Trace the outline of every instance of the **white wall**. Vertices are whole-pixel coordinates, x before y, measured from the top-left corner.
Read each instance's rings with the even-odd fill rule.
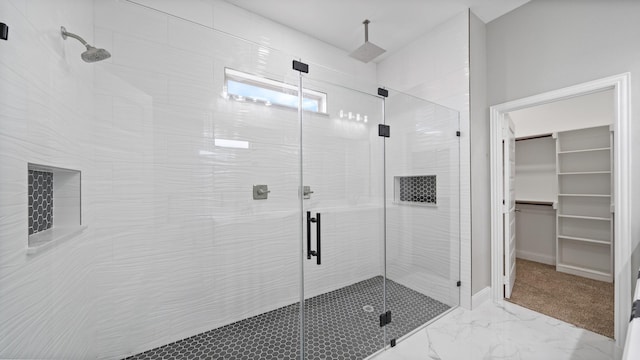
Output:
[[[591,94],[576,97],[515,111],[509,113],[514,123],[516,137],[523,137],[598,126],[611,124],[615,123],[614,93],[612,89]]]
[[[556,202],[557,198],[556,151],[556,141],[551,137],[516,141],[515,178],[515,188],[516,200]],[[550,206],[517,204],[516,223],[516,256],[523,259],[555,265],[556,249],[556,223],[555,210]]]
[[[335,83],[360,90],[372,94],[376,94],[376,63],[365,64],[345,55],[347,53],[324,42],[221,0],[185,0],[178,2],[170,0],[126,0],[172,14],[209,28],[214,28],[220,31],[248,40],[264,47],[260,53],[254,55],[260,56],[263,61],[262,65],[266,70],[270,65],[268,59],[271,53],[264,48],[276,50],[284,57],[300,59],[310,65],[309,77]],[[176,32],[174,39],[177,43],[183,43],[183,47],[194,50],[204,46],[197,37],[191,38],[189,33]],[[133,28],[134,32],[140,31],[137,25]],[[204,44],[207,49],[211,46]]]
[[[64,25],[71,31],[84,34],[91,42],[93,6],[91,2],[65,1],[53,2],[1,1],[0,8],[4,21],[9,27],[9,41],[0,41],[0,177],[0,304],[0,358],[57,358],[80,359],[89,357],[92,346],[92,334],[85,326],[94,315],[91,299],[97,288],[92,277],[91,265],[95,258],[95,252],[90,248],[87,234],[81,235],[77,247],[66,242],[45,254],[26,256],[27,236],[27,162],[55,165],[62,168],[85,169],[91,160],[91,127],[84,121],[93,117],[94,111],[92,93],[93,73],[90,68],[70,65],[80,60],[79,55],[84,48],[78,43],[64,43],[60,35],[60,26]]]
[[[471,216],[472,260],[472,294],[476,294],[484,288],[490,286],[490,264],[483,261],[490,254],[490,193],[486,190],[490,187],[489,160],[489,122],[486,91],[487,87],[487,80],[486,71],[487,67],[486,42],[486,25],[474,14],[470,12],[469,24],[470,52],[469,64],[470,68],[470,121],[471,175]]]
[[[555,266],[556,264],[556,217],[555,210],[550,206],[533,205],[517,204],[516,223],[516,257]]]
[[[488,93],[490,105],[497,104],[625,72],[631,72],[631,108],[640,107],[640,84],[635,79],[640,72],[640,47],[634,45],[640,35],[640,25],[636,16],[640,11],[640,2],[620,0],[610,1],[567,1],[563,2],[535,0],[487,24],[488,74],[489,82]],[[631,219],[636,219],[640,204],[640,157],[632,155],[640,153],[640,143],[632,142],[630,149],[621,149],[630,153],[632,175],[631,184]],[[623,264],[623,268],[635,275],[640,264],[640,225],[637,221],[632,224],[633,258]],[[640,137],[640,112],[632,111],[630,139]],[[484,261],[490,261],[489,256]]]
[[[542,201],[548,201],[552,202],[556,201],[557,193],[556,156],[556,141],[551,137],[516,141],[515,192],[517,200]]]
[[[0,238],[0,358],[54,358],[65,359],[120,358],[296,301],[299,296],[298,131],[297,111],[226,100],[221,97],[224,66],[296,83],[298,74],[290,69],[292,57],[255,42],[249,43],[210,30],[215,23],[227,30],[246,29],[287,44],[292,50],[299,44],[305,58],[330,64],[316,75],[361,88],[375,80],[375,65],[361,64],[333,47],[222,3],[194,1],[178,8],[189,22],[125,1],[11,1],[0,2],[0,13],[11,28],[9,41],[0,41],[0,124]],[[378,246],[367,246],[381,236],[381,184],[370,175],[380,173],[381,154],[369,145],[381,120],[381,99],[316,82],[330,96],[330,116],[320,116],[326,127],[307,129],[322,139],[332,138],[337,147],[327,152],[326,143],[309,144],[309,151],[320,155],[323,167],[312,168],[308,179],[320,178],[312,210],[326,213],[325,260],[331,273],[319,274],[316,267],[307,272],[316,287],[307,289],[308,296],[382,273]],[[82,219],[88,228],[83,234],[35,256],[27,256],[27,162],[82,170]],[[89,65],[79,59],[84,47],[73,39],[61,40],[59,25],[112,52],[112,59]],[[348,123],[335,116],[339,108],[348,106],[355,111],[372,108],[369,125]],[[215,148],[214,137],[249,141],[249,149]],[[258,202],[252,199],[251,184],[269,184],[270,200]],[[338,252],[330,244],[343,242],[346,235],[350,243]],[[176,3],[167,1],[159,4],[170,7]],[[342,211],[347,205],[355,211]]]

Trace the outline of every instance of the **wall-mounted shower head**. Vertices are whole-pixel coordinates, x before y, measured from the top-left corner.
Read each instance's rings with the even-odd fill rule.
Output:
[[[66,31],[66,27],[62,26],[61,31],[62,38],[66,40],[68,36],[78,40],[85,46],[87,50],[81,54],[81,58],[87,63],[91,63],[99,61],[104,60],[111,57],[111,54],[107,50],[103,49],[96,48],[90,45],[83,39],[79,36],[75,34]]]
[[[81,58],[86,62],[91,63],[99,61],[104,60],[111,57],[111,54],[107,50],[103,49],[99,49],[89,45],[87,45],[87,50],[81,54]]]

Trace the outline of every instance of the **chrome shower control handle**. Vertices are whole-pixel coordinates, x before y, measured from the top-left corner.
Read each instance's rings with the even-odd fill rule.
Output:
[[[263,200],[268,199],[268,195],[270,192],[270,190],[268,190],[268,185],[253,185],[253,199],[256,200]]]
[[[312,197],[309,195],[314,193],[314,192],[310,190],[310,186],[303,186],[303,199],[309,199]]]

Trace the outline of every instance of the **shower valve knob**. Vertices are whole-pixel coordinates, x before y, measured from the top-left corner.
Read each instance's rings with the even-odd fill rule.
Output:
[[[310,199],[312,194],[315,192],[311,191],[310,186],[303,186],[303,198],[306,199]]]
[[[253,199],[256,200],[263,200],[268,199],[268,195],[270,192],[267,185],[254,185],[253,188]]]

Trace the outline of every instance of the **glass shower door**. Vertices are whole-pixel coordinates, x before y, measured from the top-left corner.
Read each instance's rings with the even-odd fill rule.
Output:
[[[297,76],[290,71],[290,55],[214,32],[214,44],[224,44],[214,60],[214,82],[219,92],[212,98],[213,122],[206,130],[205,147],[198,150],[203,159],[202,166],[212,174],[203,179],[211,183],[211,190],[200,194],[200,198],[211,200],[210,218],[213,234],[207,248],[207,302],[205,308],[216,316],[207,324],[216,330],[208,332],[213,345],[208,356],[223,359],[299,359],[300,309],[300,272],[298,240],[300,211],[297,187],[299,181],[299,121],[295,107],[297,96]],[[278,96],[282,103],[276,103],[273,96]]]
[[[459,221],[460,193],[459,138],[457,134],[459,127],[458,112],[400,92],[389,90],[389,96],[385,101],[385,123],[390,126],[391,137],[385,139],[386,174],[386,219],[387,223],[386,244],[386,292],[387,306],[393,315],[393,321],[386,327],[387,344],[394,342],[459,304],[460,244],[460,225]]]
[[[303,228],[304,328],[304,359],[363,359],[384,347],[384,328],[380,326],[380,315],[384,310],[384,247],[382,166],[383,152],[383,140],[378,135],[378,126],[382,119],[382,98],[324,82],[303,77],[303,85],[306,103],[314,96],[326,102],[317,108],[302,112],[303,202]]]

